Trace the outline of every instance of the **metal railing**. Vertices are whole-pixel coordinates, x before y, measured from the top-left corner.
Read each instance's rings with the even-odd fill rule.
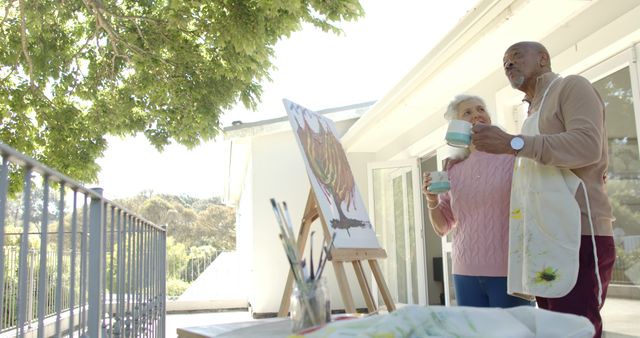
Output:
[[[76,336],[99,337],[165,337],[165,321],[166,229],[153,224],[102,197],[100,189],[88,189],[66,176],[0,143],[1,166],[0,173],[0,262],[4,268],[0,272],[0,301],[2,308],[0,315],[0,335],[24,337]],[[20,179],[21,174],[22,194],[11,194],[9,177]]]
[[[182,262],[175,262],[172,264],[168,264],[167,278],[177,278],[188,284],[190,284],[198,278],[215,260],[218,256],[224,252],[228,252],[225,250],[216,250],[212,252],[201,256],[190,258],[186,264]]]
[[[57,271],[57,266],[56,251],[50,250],[46,253],[46,266],[49,271],[42,271],[39,267],[39,250],[33,249],[29,249],[27,256],[27,268],[26,317],[28,321],[36,320],[35,309],[37,306],[37,290],[55,290],[56,286],[55,272]],[[4,279],[0,285],[3,289],[4,295],[3,310],[4,314],[0,325],[3,329],[16,327],[17,322],[17,309],[18,291],[17,282],[19,278],[19,266],[20,252],[18,246],[5,246],[4,251],[4,258],[5,274]],[[71,305],[71,291],[68,284],[63,281],[62,290],[63,290],[60,299],[62,309],[70,309]],[[49,316],[55,313],[55,293],[47,293],[45,297],[45,316]],[[70,276],[71,256],[71,250],[64,250],[63,263],[63,276]],[[39,277],[42,273],[46,274],[44,280],[45,284],[41,286]],[[78,289],[74,294],[74,299],[78,299]],[[75,260],[79,262],[79,256],[76,252]]]

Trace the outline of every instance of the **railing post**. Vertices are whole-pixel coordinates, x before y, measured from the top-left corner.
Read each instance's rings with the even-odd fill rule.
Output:
[[[167,257],[166,248],[166,239],[167,225],[163,226],[164,235],[160,237],[160,256],[158,260],[159,273],[158,273],[157,277],[160,282],[160,289],[158,293],[159,297],[160,305],[161,303],[160,310],[161,318],[159,324],[160,333],[159,337],[165,337],[166,323],[166,301],[167,303],[166,284],[167,275],[166,266],[166,255]]]
[[[26,167],[24,175],[23,200],[23,224],[22,234],[20,238],[19,265],[18,268],[18,291],[17,330],[17,336],[24,337],[28,322],[31,319],[26,318],[27,304],[27,283],[28,245],[31,208],[31,187],[32,167]]]
[[[3,267],[0,271],[0,302],[4,304],[4,271],[6,266],[5,263],[4,247],[5,237],[5,225],[6,205],[8,186],[8,182],[9,162],[7,156],[2,152],[2,166],[0,169],[0,265]],[[4,330],[4,325],[5,313],[4,309],[0,313],[0,330]]]
[[[102,293],[104,289],[102,284],[104,271],[103,266],[103,260],[102,256],[104,251],[102,234],[103,208],[102,198],[91,197],[89,216],[89,225],[88,280],[88,318],[87,322],[88,332],[88,337],[97,338],[102,336]],[[102,195],[103,188],[94,188],[93,190],[100,195]]]

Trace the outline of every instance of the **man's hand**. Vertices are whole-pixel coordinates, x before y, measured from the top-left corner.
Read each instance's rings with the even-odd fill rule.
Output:
[[[514,152],[510,145],[511,140],[514,136],[503,131],[498,127],[490,125],[478,123],[472,129],[472,143],[477,150],[489,153],[498,154],[513,154]]]

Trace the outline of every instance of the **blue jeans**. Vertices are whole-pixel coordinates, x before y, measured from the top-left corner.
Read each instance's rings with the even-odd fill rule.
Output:
[[[507,277],[494,277],[474,276],[458,275],[454,274],[453,276],[457,305],[462,306],[485,307],[496,307],[505,308],[526,305],[532,306],[533,302],[528,301],[521,298],[512,296],[507,294]]]

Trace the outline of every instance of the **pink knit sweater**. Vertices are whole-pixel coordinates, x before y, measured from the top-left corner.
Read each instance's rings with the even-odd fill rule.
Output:
[[[440,202],[438,207],[447,221],[449,230],[453,232],[453,248],[452,257],[454,274],[477,276],[507,276],[509,204],[514,161],[515,157],[511,155],[496,155],[477,151],[471,153],[469,157],[463,161],[452,166],[448,171],[451,187],[450,192],[439,195]]]

